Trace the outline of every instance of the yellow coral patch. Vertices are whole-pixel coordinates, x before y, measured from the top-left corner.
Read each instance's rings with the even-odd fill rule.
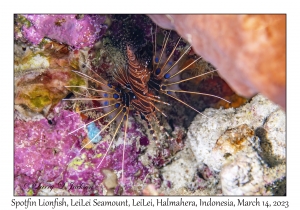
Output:
[[[98,154],[93,157],[99,158],[103,156],[103,154],[101,153]]]
[[[32,196],[34,192],[33,191],[32,189],[29,189],[27,193],[27,196]]]
[[[77,166],[81,166],[84,162],[85,156],[84,155],[80,158],[81,157],[76,157],[69,163],[69,167],[76,169],[79,167]]]
[[[42,85],[29,85],[24,87],[23,88],[23,92],[21,92],[18,96],[16,100],[16,104],[21,103],[19,104],[24,104],[34,111],[39,112],[43,110],[43,108],[52,103],[52,95],[47,88],[46,88]]]

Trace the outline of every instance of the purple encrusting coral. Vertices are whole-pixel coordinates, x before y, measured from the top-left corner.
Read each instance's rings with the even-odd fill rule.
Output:
[[[69,132],[73,131],[83,125],[79,115],[69,111],[63,110],[53,118],[51,124],[45,119],[26,122],[18,120],[15,121],[15,149],[14,153],[15,167],[14,173],[15,177],[15,195],[37,195],[40,189],[50,187],[58,188],[67,190],[70,194],[77,195],[103,195],[104,186],[101,184],[106,178],[102,170],[105,169],[120,171],[122,167],[123,145],[117,146],[114,150],[109,152],[99,167],[98,167],[108,147],[109,142],[103,142],[96,145],[91,149],[82,149],[81,141],[87,136],[84,130],[82,129],[68,135]],[[132,187],[134,182],[144,179],[148,170],[138,160],[138,151],[134,143],[131,145],[126,145],[125,151],[124,170],[124,180],[117,183],[123,187],[123,194],[134,194]]]
[[[23,122],[24,121],[15,120],[15,149],[14,153],[15,167],[15,187],[24,187],[22,194],[26,194],[30,188],[34,188],[37,183],[47,186],[51,182],[59,182],[61,178],[60,174],[67,168],[68,164],[74,155],[71,150],[72,147],[79,143],[79,137],[86,135],[83,131],[78,131],[72,135],[67,136],[69,130],[73,130],[82,124],[79,118],[75,115],[68,117],[66,116],[71,113],[67,111],[63,111],[59,116],[55,117],[52,121],[52,125],[51,126],[45,118],[39,121]],[[32,189],[34,193],[36,193],[35,189]]]
[[[32,15],[24,15],[31,23],[31,27],[28,28],[24,25],[22,29],[23,33],[23,36],[31,42],[36,45],[40,43],[44,37],[47,37],[74,47],[75,49],[79,49],[85,47],[92,47],[95,42],[99,40],[106,31],[107,27],[104,23],[107,18],[103,15],[85,15],[79,18],[75,15],[43,15],[36,14]]]

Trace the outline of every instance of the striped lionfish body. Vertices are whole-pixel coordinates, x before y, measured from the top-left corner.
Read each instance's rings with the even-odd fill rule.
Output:
[[[137,59],[133,52],[130,48],[131,47],[127,46],[126,52],[128,60],[128,77],[130,86],[133,93],[135,94],[136,98],[132,100],[132,105],[134,109],[138,111],[145,116],[148,120],[150,119],[150,115],[155,111],[155,109],[152,103],[150,103],[147,97],[149,97],[149,89],[148,84],[150,77],[151,71],[145,66],[141,65],[141,64]]]
[[[75,88],[81,91],[71,91],[78,97],[65,100],[79,100],[100,101],[102,105],[98,107],[82,110],[79,112],[102,109],[110,109],[106,113],[83,126],[71,132],[72,133],[83,128],[89,124],[97,121],[107,116],[112,116],[108,122],[88,144],[91,142],[104,131],[105,131],[112,122],[117,121],[117,126],[109,145],[98,167],[99,167],[110,149],[122,124],[124,124],[124,133],[122,175],[123,180],[125,148],[128,123],[128,118],[131,110],[137,111],[140,115],[142,119],[146,120],[150,132],[159,147],[159,140],[154,128],[160,124],[157,115],[167,116],[158,106],[157,104],[169,106],[170,104],[162,100],[159,94],[161,94],[176,100],[186,106],[201,114],[198,110],[177,97],[176,93],[198,94],[215,97],[227,101],[217,96],[204,93],[185,91],[179,89],[177,84],[197,78],[216,71],[213,71],[184,79],[179,79],[178,75],[187,70],[202,57],[198,57],[192,62],[183,68],[178,69],[178,63],[191,51],[191,46],[186,47],[181,53],[179,58],[173,62],[172,58],[179,44],[182,41],[180,37],[167,57],[166,50],[171,30],[164,37],[163,43],[160,50],[156,50],[156,33],[154,33],[154,48],[152,65],[148,66],[140,62],[133,49],[129,44],[126,47],[127,66],[121,67],[117,66],[112,72],[112,76],[115,83],[113,84],[108,82],[90,68],[91,75],[85,74],[76,70],[73,71],[80,76],[101,87],[101,89],[81,86],[67,86],[67,88]]]

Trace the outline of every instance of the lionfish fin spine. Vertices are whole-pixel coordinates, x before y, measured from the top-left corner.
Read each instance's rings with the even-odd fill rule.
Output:
[[[124,113],[124,114],[114,133],[113,137],[110,143],[108,148],[107,149],[105,154],[97,167],[98,169],[99,167],[100,166],[107,155],[109,150],[110,150],[112,144],[114,140],[119,129],[121,124],[123,121],[124,117],[126,113]],[[122,109],[124,106],[121,108],[121,109],[116,115],[112,121],[111,119],[111,122],[116,119],[117,115],[118,117],[119,115],[122,111]]]
[[[195,63],[203,57],[199,57],[196,59],[188,65],[174,74],[169,77],[172,78],[186,70]]]
[[[126,140],[127,134],[128,118],[129,112],[127,108],[126,113],[126,118],[125,125],[124,138],[123,147],[122,162],[122,180],[121,178],[122,182],[124,178],[124,168],[125,152]]]
[[[205,73],[192,77],[182,80],[178,81],[179,82],[167,83],[169,84],[165,84],[163,85],[168,86],[172,85],[177,84],[191,80],[205,75],[216,71],[218,70],[212,70],[212,71]]]
[[[163,43],[163,48],[160,54],[159,60],[156,66],[158,67],[161,61],[163,55],[166,48],[167,43],[171,32],[171,31],[170,29],[167,35],[165,35]]]
[[[84,86],[64,86],[69,89],[70,88],[81,88],[89,90],[92,90],[98,92],[102,92],[110,94],[113,94],[115,92],[111,92],[103,90],[96,89],[92,88],[88,88]]]
[[[161,73],[163,73],[163,70],[173,55],[178,45],[181,40],[181,37],[180,37],[177,42],[172,51],[167,59],[164,63],[162,67],[161,68]]]
[[[94,120],[80,127],[69,133],[67,134],[69,135],[81,129],[94,122],[101,119],[102,118],[110,114],[116,110],[117,110],[117,108],[105,114],[98,118],[97,118]]]
[[[178,98],[169,94],[168,95],[165,91],[161,91],[161,92],[170,97],[180,102],[188,107],[192,109],[198,113],[206,117],[208,117],[193,107],[184,102]]]
[[[191,48],[191,46],[189,46],[185,51],[175,63],[165,72],[164,72],[163,76],[164,75],[171,71],[178,63],[185,55],[188,51],[189,53],[189,51]]]
[[[222,100],[228,102],[226,103],[231,103],[231,102],[221,97],[211,94],[204,93],[198,92],[187,91],[179,90],[171,90],[168,89],[164,91],[177,92],[185,93],[196,94],[201,95],[214,97]]]
[[[88,111],[100,109],[107,108],[115,105],[118,103],[115,103],[107,106],[103,106],[91,108],[83,110],[77,112],[67,116],[68,117],[73,115],[76,114]]]

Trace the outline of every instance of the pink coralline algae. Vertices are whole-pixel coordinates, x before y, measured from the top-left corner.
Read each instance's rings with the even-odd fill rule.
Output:
[[[69,133],[84,125],[79,115],[67,110],[63,110],[56,114],[52,120],[43,119],[38,121],[30,121],[26,122],[15,119],[15,127],[14,172],[14,177],[15,183],[14,187],[16,195],[37,195],[41,189],[47,188],[51,190],[56,189],[62,189],[67,191],[72,195],[103,195],[108,190],[114,190],[114,194],[134,194],[138,193],[133,189],[134,184],[142,181],[146,176],[148,170],[138,159],[139,154],[138,150],[134,144],[126,145],[125,149],[124,172],[124,181],[119,174],[116,189],[106,189],[102,182],[107,178],[103,170],[116,171],[118,175],[122,168],[123,145],[116,146],[113,150],[109,151],[99,167],[99,165],[108,147],[109,142],[100,142],[90,149],[82,149],[82,140],[88,136],[83,128],[71,134]]]
[[[47,37],[74,47],[76,49],[87,47],[92,47],[95,42],[99,40],[106,31],[107,27],[104,23],[106,19],[106,17],[102,15],[85,15],[81,17],[74,15],[37,15],[24,15],[31,23],[30,27],[23,26],[22,30],[23,32],[23,36],[31,42],[36,45],[40,43],[44,37]]]
[[[50,122],[54,125],[49,124],[48,120],[44,119],[37,121],[26,122],[15,120],[15,149],[14,153],[15,169],[15,186],[23,189],[21,194],[26,194],[30,188],[35,192],[34,188],[39,183],[46,186],[51,182],[55,182],[60,181],[60,174],[64,171],[75,154],[71,149],[78,141],[78,137],[86,134],[80,130],[75,135],[71,135],[66,138],[68,130],[74,129],[81,124],[79,118],[75,116],[70,117],[69,120],[65,120],[68,112],[64,111],[61,115],[55,118]]]

